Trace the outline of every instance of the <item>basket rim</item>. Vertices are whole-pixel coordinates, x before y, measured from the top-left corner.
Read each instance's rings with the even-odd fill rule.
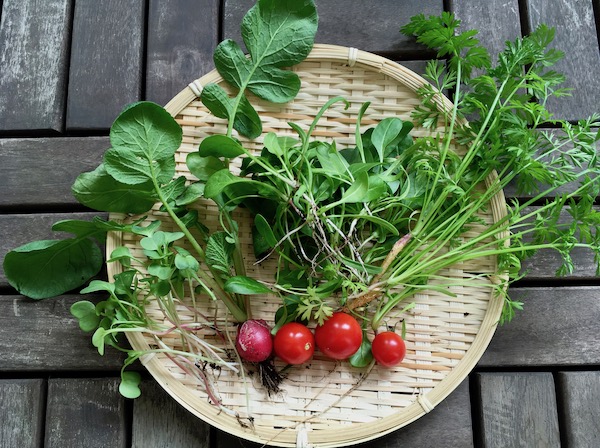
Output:
[[[438,382],[427,394],[420,395],[416,401],[399,412],[368,423],[357,423],[345,426],[344,440],[323,437],[322,431],[309,435],[310,442],[322,447],[347,446],[372,440],[394,431],[416,420],[432,410],[460,385],[476,365],[490,342],[498,324],[504,301],[492,293],[481,324],[473,341],[462,358],[443,379]],[[219,412],[216,408],[208,403],[200,410],[192,406],[189,395],[184,385],[175,380],[163,367],[158,357],[152,355],[140,360],[152,376],[174,400],[203,421],[233,435],[250,441],[285,447],[296,447],[297,430],[261,429],[261,434],[231,423],[232,418]],[[415,91],[427,82],[422,77],[402,65],[384,57],[350,47],[335,45],[315,44],[305,61],[326,61],[341,62],[351,67],[356,65],[379,72]],[[216,70],[212,71],[193,81],[166,104],[165,109],[174,117],[180,113],[193,101],[197,100],[204,85],[224,81]],[[498,191],[490,203],[494,222],[503,218],[507,213],[503,191]],[[115,247],[119,245],[122,238],[120,232],[110,232],[107,239],[106,253],[110,254]],[[131,345],[135,347],[149,347],[143,337],[138,333],[126,334]],[[442,112],[451,110],[453,104],[445,96],[435,101]],[[109,277],[118,272],[119,266],[109,264]],[[111,219],[123,219],[124,215],[111,213]],[[485,184],[489,185],[493,180],[493,174]]]

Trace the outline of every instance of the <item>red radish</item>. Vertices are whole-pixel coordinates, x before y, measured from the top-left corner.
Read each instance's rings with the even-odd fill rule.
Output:
[[[271,330],[266,321],[259,319],[254,320],[248,320],[243,323],[238,330],[236,342],[236,348],[242,359],[251,362],[261,362],[269,358],[273,349],[273,342],[271,334]]]

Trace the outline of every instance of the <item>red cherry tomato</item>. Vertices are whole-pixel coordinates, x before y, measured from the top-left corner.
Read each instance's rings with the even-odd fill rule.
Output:
[[[406,352],[405,344],[402,338],[398,334],[388,331],[386,332],[378,333],[372,342],[372,354],[378,364],[384,367],[393,367],[399,364],[404,359]]]
[[[286,363],[295,365],[304,363],[312,357],[315,349],[315,341],[312,332],[304,325],[294,322],[290,322],[282,326],[275,335],[274,342],[274,350],[276,355]]]
[[[315,331],[315,338],[317,346],[322,353],[328,357],[333,359],[340,360],[346,359],[355,353],[360,347],[362,340],[362,330],[360,325],[354,317],[345,313],[339,312],[334,314],[322,325],[317,327]]]

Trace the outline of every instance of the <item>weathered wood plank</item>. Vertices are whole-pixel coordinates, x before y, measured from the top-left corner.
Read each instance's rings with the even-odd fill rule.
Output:
[[[47,406],[45,448],[52,448],[74,447],[99,448],[112,447],[117,448],[126,446],[126,429],[124,400],[118,392],[118,379],[100,379],[58,378],[49,380],[48,391],[48,402]]]
[[[104,356],[100,356],[91,342],[91,334],[81,331],[76,320],[69,311],[71,305],[78,300],[83,300],[83,296],[60,296],[59,298],[36,301],[20,296],[12,296],[0,295],[0,371],[9,372],[72,371],[96,370],[101,371],[119,371],[124,359],[122,354],[111,348],[106,350]],[[99,296],[85,296],[86,300],[98,301],[103,298]]]
[[[494,63],[499,52],[504,49],[504,43],[508,40],[512,41],[521,36],[521,32],[518,0],[488,0],[484,2],[476,0],[450,0],[450,9],[462,23],[461,28],[463,31],[469,29],[475,29],[479,31],[477,37],[482,45],[488,49]]]
[[[150,0],[149,7],[146,82],[146,99],[161,104],[165,104],[188,84],[214,68],[212,55],[218,41],[219,17],[219,0]]]
[[[468,380],[465,380],[457,389],[436,407],[433,411],[407,426],[387,435],[370,442],[359,444],[356,448],[399,448],[403,447],[420,448],[440,447],[459,448],[467,448],[473,446],[473,437],[471,421],[471,411]],[[246,442],[221,431],[217,431],[216,447],[221,448],[257,448],[261,445]]]
[[[545,288],[515,288],[509,291],[512,298],[524,302],[524,310],[517,313],[516,317],[510,323],[498,328],[488,348],[479,362],[479,366],[491,368],[495,367],[595,365],[600,364],[600,334],[597,329],[600,318],[600,287],[555,287],[549,286]]]
[[[422,55],[423,47],[417,44],[414,39],[405,36],[399,32],[399,28],[410,20],[411,16],[421,13],[428,15],[436,15],[441,13],[443,9],[443,2],[439,0],[425,2],[415,1],[404,1],[400,4],[395,0],[382,0],[366,5],[364,1],[356,0],[318,2],[319,28],[316,38],[316,42],[354,47],[367,51],[408,57],[418,55]],[[224,16],[223,29],[225,38],[232,38],[241,43],[240,25],[243,17],[250,7],[254,4],[254,0],[226,0],[224,6]]]
[[[183,408],[171,397],[152,379],[141,384],[142,395],[133,402],[132,448],[160,447],[179,448],[209,448],[210,426]]]
[[[568,447],[575,448],[600,447],[600,408],[598,404],[600,400],[600,371],[589,371],[587,372],[562,372],[558,374],[559,392],[563,406],[561,416],[564,423],[565,437]]]
[[[69,27],[71,12],[71,0],[3,0],[0,27],[0,65],[1,69],[0,84],[0,131],[31,130],[46,130],[61,131],[63,127],[67,73],[69,38]]]
[[[66,127],[70,130],[95,130],[108,128],[125,105],[140,99],[142,94],[142,59],[144,28],[144,2],[136,0],[108,0],[100,2],[93,0],[77,0],[75,7],[68,92]]]
[[[548,373],[482,373],[477,375],[477,383],[481,399],[482,447],[486,448],[539,447],[547,448],[560,447],[560,441],[556,400],[552,375]]]
[[[372,442],[361,444],[360,448],[401,448],[405,447],[418,448],[438,447],[461,448],[473,447],[473,436],[471,418],[471,411],[468,378],[432,411],[409,425]]]
[[[556,29],[556,37],[552,46],[564,52],[565,58],[555,65],[554,69],[566,75],[567,80],[563,87],[573,88],[571,97],[558,99],[554,98],[549,100],[547,104],[549,109],[558,117],[570,120],[577,120],[598,112],[598,104],[600,100],[600,79],[597,75],[600,65],[600,54],[598,50],[598,41],[592,0],[569,1],[561,0],[527,0],[528,19],[529,25],[532,29],[543,23]]]
[[[101,163],[104,152],[110,145],[108,137],[99,137],[76,138],[0,139],[0,189],[3,193],[0,197],[0,206],[19,207],[37,206],[52,207],[58,205],[72,205],[78,203],[71,193],[71,186],[80,173],[93,170]]]
[[[51,227],[56,221],[67,219],[72,219],[91,220],[95,216],[100,216],[106,218],[107,214],[99,212],[97,213],[91,212],[89,213],[76,213],[66,214],[52,213],[0,215],[0,233],[3,237],[0,240],[0,259],[4,260],[6,253],[15,248],[35,240],[52,239],[56,239],[65,238],[66,234],[52,231]],[[0,287],[6,287],[8,284],[2,266],[0,266]]]
[[[0,447],[38,448],[42,446],[43,432],[44,399],[45,385],[43,379],[9,379],[0,381],[0,413],[2,420],[0,427]]]

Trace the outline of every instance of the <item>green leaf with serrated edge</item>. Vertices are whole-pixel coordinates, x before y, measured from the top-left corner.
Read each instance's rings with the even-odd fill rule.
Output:
[[[235,140],[233,138],[218,134],[216,135],[212,135],[204,138],[200,144],[198,154],[203,157],[211,156],[216,157],[233,158],[245,153],[244,148]]]
[[[209,84],[202,94],[202,101],[216,116],[233,120],[233,127],[241,134],[251,138],[256,138],[263,132],[258,114],[244,95],[247,88],[261,98],[271,102],[281,103],[289,101],[295,97],[300,87],[300,79],[294,72],[282,70],[304,60],[312,48],[317,27],[317,15],[313,0],[293,1],[260,0],[245,16],[242,23],[242,36],[250,54],[250,58],[246,57],[237,43],[228,39],[220,43],[215,50],[213,58],[216,68],[226,81],[241,92],[236,101],[230,99],[223,89]]]
[[[235,276],[228,279],[225,283],[224,287],[225,291],[236,294],[247,295],[267,294],[271,294],[272,292],[268,287],[254,279],[249,277],[243,276]]]
[[[209,156],[203,157],[197,152],[187,154],[186,163],[191,174],[192,174],[201,181],[205,182],[213,174],[218,171],[226,168],[222,160],[218,159],[217,157]]]
[[[120,213],[143,213],[151,209],[156,201],[156,196],[151,182],[147,181],[136,185],[131,185],[125,184],[116,180],[110,175],[106,171],[104,164],[100,164],[94,171],[80,174],[75,181],[71,190],[76,199],[82,204],[95,210],[102,211]]]
[[[371,349],[371,342],[367,338],[363,336],[363,340],[357,352],[352,355],[349,359],[349,363],[354,367],[358,368],[362,368],[366,367],[373,361],[373,357]]]
[[[31,242],[10,251],[5,257],[3,263],[3,268],[9,284],[22,294],[33,299],[40,299],[52,297],[65,293],[80,286],[99,272],[103,264],[103,257],[102,252],[96,244],[88,238],[73,238],[62,240],[46,240]]]
[[[300,85],[299,77],[293,72],[279,70],[284,67],[290,67],[304,60],[312,48],[317,28],[317,12],[313,2],[306,0],[259,0],[257,4],[249,10],[242,22],[242,37],[251,56],[252,61],[251,76],[248,86],[251,91],[261,98],[271,102],[286,102],[291,100],[298,92]]]
[[[175,162],[174,155],[182,140],[182,132],[181,128],[169,113],[159,105],[149,102],[141,102],[133,105],[120,114],[112,125],[110,132],[111,148],[105,153],[104,164],[107,172],[116,180],[123,183],[132,185],[145,183],[154,180],[160,184],[164,184],[170,181],[175,173]]]
[[[137,398],[141,395],[141,391],[139,387],[141,380],[141,375],[137,372],[127,371],[123,371],[121,375],[121,381],[119,385],[119,392],[123,397],[133,399]]]
[[[232,263],[232,258],[231,258],[235,245],[227,241],[227,233],[223,231],[215,232],[211,234],[207,242],[205,253],[206,259],[206,264],[226,274],[229,274]]]
[[[71,314],[78,319],[80,329],[85,332],[90,332],[98,328],[101,318],[97,315],[96,310],[96,306],[91,302],[83,300],[85,301],[78,301],[71,305],[70,310]]]

